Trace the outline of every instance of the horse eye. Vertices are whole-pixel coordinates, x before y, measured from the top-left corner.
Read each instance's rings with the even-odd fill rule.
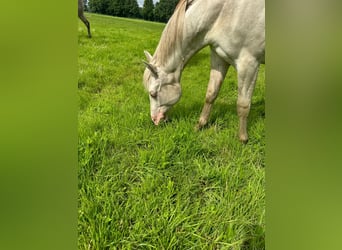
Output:
[[[151,97],[156,98],[157,96],[157,92],[155,91],[150,91],[149,93]]]

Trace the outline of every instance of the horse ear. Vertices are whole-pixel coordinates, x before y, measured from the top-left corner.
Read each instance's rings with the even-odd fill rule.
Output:
[[[156,66],[148,62],[144,61],[143,62],[147,68],[151,71],[151,73],[157,77],[158,77],[158,70]]]
[[[193,1],[194,0],[186,0],[186,10],[189,8]]]
[[[144,50],[144,53],[148,62],[151,62],[152,58],[152,57],[150,53],[148,51]]]

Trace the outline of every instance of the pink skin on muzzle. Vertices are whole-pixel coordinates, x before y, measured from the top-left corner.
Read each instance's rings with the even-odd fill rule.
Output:
[[[161,113],[159,113],[155,116],[151,116],[151,118],[154,124],[157,125],[161,122],[159,121],[165,120],[165,114],[160,112]]]

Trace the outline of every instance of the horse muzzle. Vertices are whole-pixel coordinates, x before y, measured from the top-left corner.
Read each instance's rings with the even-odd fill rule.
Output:
[[[166,115],[163,113],[158,113],[158,114],[154,116],[152,114],[151,118],[154,124],[157,125],[162,121],[165,121],[166,119]]]

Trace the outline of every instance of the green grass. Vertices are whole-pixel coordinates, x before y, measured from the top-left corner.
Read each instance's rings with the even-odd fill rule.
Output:
[[[153,53],[159,40],[164,24],[104,16],[86,13],[92,25],[93,39],[87,38],[85,26],[79,21],[79,80],[78,84],[79,100],[79,168],[78,249],[264,249],[265,235],[265,132],[264,95],[265,91],[264,66],[260,71],[249,120],[249,143],[242,146],[237,137],[238,118],[236,112],[237,87],[236,82],[236,72],[231,68],[215,103],[208,127],[198,133],[194,131],[204,100],[209,74],[210,62],[209,49],[205,48],[190,61],[182,76],[182,99],[170,112],[171,122],[155,127],[149,118],[149,98],[142,85],[144,48]]]

